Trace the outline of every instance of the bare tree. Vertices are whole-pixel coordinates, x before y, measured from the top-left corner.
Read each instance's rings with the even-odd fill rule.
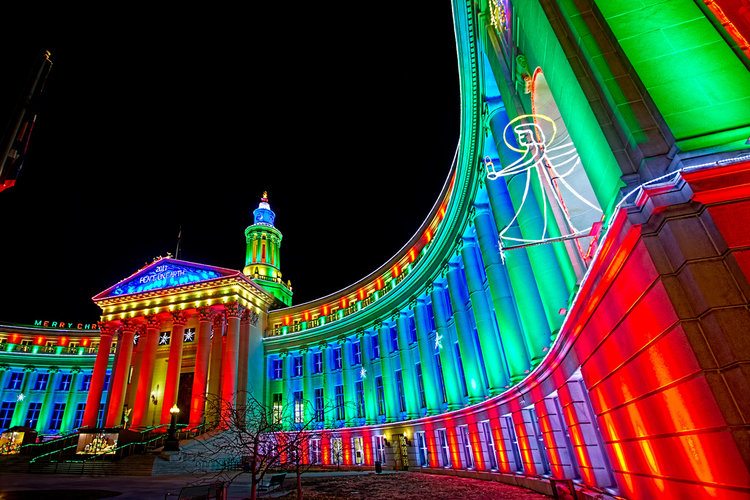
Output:
[[[237,393],[236,402],[229,402],[211,394],[207,398],[206,414],[214,425],[216,430],[199,438],[189,446],[183,447],[183,463],[191,465],[193,473],[208,473],[217,479],[230,483],[243,473],[249,473],[251,477],[250,500],[257,499],[258,486],[269,471],[283,469],[296,474],[297,484],[297,498],[302,499],[301,475],[314,465],[310,459],[310,445],[319,446],[320,440],[332,431],[322,428],[327,415],[332,415],[338,409],[331,403],[322,408],[314,409],[309,401],[289,401],[282,406],[275,405],[270,408],[248,393]],[[344,426],[345,420],[333,420],[336,426]],[[340,416],[344,413],[343,409],[336,412]]]

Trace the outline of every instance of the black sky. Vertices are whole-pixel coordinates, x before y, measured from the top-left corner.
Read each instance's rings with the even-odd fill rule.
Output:
[[[346,10],[349,22],[342,22],[340,9],[315,4],[280,22],[272,20],[192,30],[148,27],[124,41],[114,36],[83,44],[52,46],[54,65],[48,84],[48,93],[22,174],[15,187],[0,194],[0,263],[0,322],[29,322],[35,319],[94,320],[100,315],[90,298],[158,256],[174,250],[179,224],[184,228],[180,258],[240,270],[244,264],[244,230],[263,190],[267,189],[283,239],[281,259],[284,278],[292,280],[297,304],[345,287],[375,269],[398,250],[423,222],[446,178],[458,139],[459,97],[450,1],[405,3],[396,9],[361,3]],[[41,47],[6,44],[0,48],[0,63],[5,77],[0,94],[0,122],[6,123]]]

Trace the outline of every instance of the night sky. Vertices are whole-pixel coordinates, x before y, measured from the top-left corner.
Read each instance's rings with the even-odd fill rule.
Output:
[[[398,8],[361,3],[346,9],[347,23],[335,6],[285,4],[295,15],[237,20],[229,13],[226,25],[207,23],[210,28],[143,26],[130,35],[134,40],[102,39],[86,44],[52,46],[54,66],[24,169],[15,187],[0,193],[0,263],[0,322],[31,323],[35,318],[62,321],[96,321],[100,311],[89,299],[165,252],[174,252],[179,226],[183,225],[180,259],[237,269],[244,267],[244,230],[265,189],[283,236],[281,262],[285,280],[292,279],[295,305],[346,287],[386,261],[411,237],[428,214],[446,178],[458,139],[459,115],[458,83],[450,1],[399,4]],[[6,124],[43,46],[0,46],[3,81],[0,94],[0,125]]]

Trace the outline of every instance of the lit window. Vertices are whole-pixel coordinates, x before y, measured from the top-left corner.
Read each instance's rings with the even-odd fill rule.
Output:
[[[394,352],[399,350],[398,338],[398,332],[397,328],[394,324],[390,329],[391,352]]]
[[[375,380],[376,384],[376,392],[378,411],[378,415],[382,416],[385,415],[385,398],[384,393],[383,380],[382,376],[377,376]]]
[[[323,372],[323,363],[322,352],[318,351],[313,353],[313,373],[318,374]]]
[[[376,456],[375,457],[376,461],[378,461],[382,464],[386,463],[385,439],[385,435],[376,435],[375,438],[375,452]]]
[[[69,391],[72,383],[72,374],[62,374],[59,381],[58,388],[59,391]]]
[[[50,422],[49,429],[52,430],[60,430],[62,423],[64,413],[66,404],[64,403],[54,403],[53,409]]]
[[[9,428],[16,405],[16,401],[5,401],[0,404],[0,429],[7,429]]]
[[[355,385],[356,401],[356,414],[358,418],[365,418],[365,408],[364,389],[362,381],[357,381]]]
[[[358,340],[352,343],[352,355],[353,365],[359,365],[362,363],[361,358],[361,345],[359,340]]]
[[[90,387],[92,378],[92,374],[88,373],[90,374],[84,374],[81,381],[81,391],[88,391]]]
[[[464,425],[458,427],[463,447],[464,462],[465,468],[469,469],[474,467],[471,444],[469,437],[468,426]]]
[[[38,373],[36,379],[33,390],[37,391],[41,391],[46,390],[49,380],[49,373]]]
[[[450,455],[450,450],[445,428],[437,430],[438,443],[440,452],[441,464],[442,466],[447,468],[451,466]]]
[[[23,372],[11,372],[7,387],[7,389],[12,390],[18,390],[21,388],[25,373]]]
[[[282,419],[283,410],[282,403],[282,394],[280,393],[273,394],[272,413],[272,422],[275,424],[280,424]]]
[[[321,447],[319,438],[312,438],[309,443],[310,457],[310,464],[317,464],[321,463]]]
[[[408,326],[409,328],[409,343],[412,344],[417,342],[417,333],[416,328],[415,319],[413,316],[409,316]]]
[[[334,361],[334,370],[338,370],[342,369],[342,352],[341,347],[337,347],[333,349]]]
[[[426,401],[422,370],[421,363],[416,363],[416,374],[417,378],[418,390],[420,401],[420,408],[426,408]]]
[[[335,437],[331,439],[331,446],[332,462],[337,465],[341,464],[342,462],[343,449],[342,446],[342,437]]]
[[[406,410],[405,395],[404,390],[403,379],[401,370],[397,370],[395,373],[397,389],[399,402],[399,408],[401,412],[405,412]]]
[[[42,402],[33,402],[29,404],[27,412],[25,423],[24,425],[27,427],[35,428],[37,425],[41,408]]]
[[[294,391],[294,423],[303,423],[304,419],[304,410],[303,391]]]
[[[303,360],[302,356],[294,356],[293,359],[293,372],[295,377],[301,377],[303,374]]]
[[[425,437],[425,433],[423,432],[416,432],[415,436],[417,447],[419,462],[420,467],[429,467],[429,462],[428,458],[429,454]]]
[[[75,429],[79,428],[82,424],[85,411],[85,407],[86,403],[79,403],[76,407],[73,424],[73,428]]]
[[[336,413],[336,420],[344,420],[345,416],[343,385],[336,385],[335,388]]]
[[[489,458],[491,470],[497,470],[498,466],[495,446],[494,439],[489,421],[481,422],[482,431],[484,435],[484,441],[486,444],[487,450],[487,454]]]
[[[324,403],[323,388],[315,388],[315,422],[324,422]]]

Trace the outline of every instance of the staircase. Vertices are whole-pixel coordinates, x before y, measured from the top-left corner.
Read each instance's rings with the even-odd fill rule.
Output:
[[[79,474],[89,476],[117,476],[121,475],[134,476],[151,476],[154,462],[156,455],[152,454],[144,454],[130,456],[117,461],[105,460],[96,460],[86,461],[76,460],[56,462],[44,462],[25,465],[23,472],[46,474]]]

